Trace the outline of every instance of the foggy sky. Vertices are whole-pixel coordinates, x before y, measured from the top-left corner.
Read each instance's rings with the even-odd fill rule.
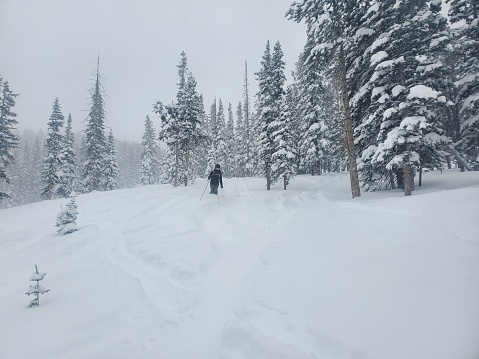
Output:
[[[251,102],[257,89],[254,73],[258,71],[267,40],[281,42],[286,64],[287,81],[305,42],[305,26],[286,19],[284,15],[293,1],[289,0],[169,0],[0,0],[0,76],[9,82],[11,90],[20,94],[14,110],[18,115],[18,129],[46,130],[54,101],[58,96],[65,118],[72,113],[74,131],[84,130],[89,104],[89,94],[99,52],[101,71],[105,78],[107,125],[118,139],[140,141],[144,130],[144,119],[148,113],[158,129],[159,117],[152,113],[152,105],[158,100],[169,102],[175,99],[178,80],[177,68],[182,50],[187,53],[189,67],[196,79],[198,92],[203,94],[207,114],[215,97],[223,100],[225,112],[230,101],[235,109],[242,97],[245,59],[248,61]]]

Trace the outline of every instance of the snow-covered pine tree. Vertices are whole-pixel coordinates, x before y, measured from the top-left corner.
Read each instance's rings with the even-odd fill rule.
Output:
[[[39,294],[44,294],[50,291],[50,289],[48,289],[39,284],[40,281],[44,279],[46,273],[39,272],[38,269],[37,265],[35,265],[35,271],[30,277],[30,281],[35,281],[37,285],[30,285],[29,289],[25,293],[26,295],[30,295],[34,294],[35,298],[29,302],[29,307],[35,306],[39,306]]]
[[[441,62],[436,62],[437,58],[435,52],[439,51],[434,45],[441,46],[441,42],[434,38],[429,20],[438,15],[431,12],[426,1],[404,1],[397,4],[392,0],[383,2],[378,5],[378,36],[373,45],[371,63],[375,68],[371,81],[372,92],[370,114],[363,125],[363,132],[376,137],[376,142],[363,151],[362,160],[363,165],[362,174],[366,185],[371,189],[389,185],[403,187],[406,195],[410,195],[413,185],[413,172],[420,167],[422,161],[426,161],[435,166],[439,166],[444,154],[440,148],[447,139],[443,134],[442,126],[439,116],[440,110],[446,103],[446,99],[441,92],[441,83],[433,80],[439,74],[443,74]]]
[[[326,120],[324,102],[324,79],[319,68],[312,62],[307,62],[314,44],[308,41],[305,47],[303,55],[299,60],[303,63],[297,67],[296,78],[296,85],[298,89],[298,108],[299,114],[302,119],[300,126],[300,140],[301,166],[302,172],[314,175],[320,175],[322,171],[322,166],[326,156],[326,149],[328,146]]]
[[[215,149],[214,159],[215,163],[219,163],[226,168],[222,168],[223,175],[229,176],[229,168],[227,168],[228,148],[226,122],[226,121],[223,103],[220,98],[218,102],[217,119],[217,127],[218,131],[216,135],[216,142],[217,146]]]
[[[203,96],[199,95],[198,103],[200,111],[199,116],[200,123],[199,126],[200,132],[204,135],[203,139],[196,147],[193,153],[192,164],[192,178],[194,179],[197,177],[203,177],[205,173],[205,169],[208,168],[208,152],[210,147],[211,141],[209,125],[209,117],[205,111]]]
[[[327,172],[333,171],[337,171],[337,172],[346,170],[348,165],[344,126],[344,122],[342,118],[342,114],[340,106],[341,102],[339,87],[334,81],[334,79],[330,79],[325,85],[325,90],[323,94],[323,103],[325,114],[325,122],[328,129],[328,134],[327,138],[329,144],[326,150],[326,161],[324,165]]]
[[[145,122],[145,129],[144,133],[142,137],[143,141],[142,142],[143,149],[141,153],[140,181],[142,185],[147,185],[154,184],[158,182],[158,167],[159,165],[157,155],[158,157],[158,146],[156,142],[156,136],[153,123],[147,114]]]
[[[468,164],[472,166],[475,170],[479,170],[479,0],[446,0],[450,4],[449,13],[449,18],[452,25],[455,29],[455,35],[454,42],[456,50],[460,54],[459,69],[459,78],[456,83],[458,91],[456,101],[460,104],[461,130],[461,137],[457,145],[461,152],[465,154]]]
[[[19,137],[14,133],[17,123],[16,119],[17,114],[13,112],[13,108],[15,105],[15,98],[19,95],[14,93],[10,90],[8,82],[3,80],[3,79],[0,75],[0,202],[10,196],[7,193],[7,186],[10,181],[8,174],[8,167],[15,159],[12,152],[13,149],[18,147]]]
[[[235,134],[236,138],[234,143],[236,156],[235,159],[235,164],[234,177],[245,177],[247,173],[246,169],[246,165],[248,162],[247,158],[246,133],[245,121],[244,119],[242,102],[240,101],[237,106],[236,113],[236,117]]]
[[[185,187],[192,175],[191,166],[191,159],[193,154],[207,138],[201,127],[200,119],[203,113],[201,97],[196,90],[196,81],[190,71],[188,71],[186,54],[182,51],[180,64],[178,66],[178,72],[180,79],[178,84],[177,103],[173,103],[169,105],[165,105],[158,101],[154,106],[154,111],[160,115],[161,123],[160,121],[159,140],[165,142],[167,146],[167,157],[170,159],[173,153],[175,158],[174,167],[165,169],[168,172],[174,171],[174,176],[173,185],[178,186],[180,182],[184,182]],[[171,160],[162,162],[167,165],[171,165]]]
[[[65,132],[63,139],[64,140],[61,153],[62,161],[62,174],[60,180],[61,180],[61,184],[58,192],[60,196],[64,198],[68,197],[73,190],[75,185],[76,175],[75,171],[76,165],[76,155],[74,151],[74,135],[72,131],[72,118],[71,114],[69,114],[66,125]]]
[[[203,145],[208,142],[208,138],[202,127],[201,120],[204,115],[204,110],[203,101],[196,89],[197,83],[192,73],[189,70],[184,91],[184,95],[180,104],[182,108],[181,116],[183,125],[183,139],[181,143],[183,155],[182,160],[184,164],[183,166],[186,170],[183,180],[185,187],[189,182],[193,182],[196,176],[196,165],[203,154],[199,151],[203,150]]]
[[[160,128],[158,132],[158,137],[159,141],[163,141],[167,147],[165,155],[161,163],[161,173],[160,177],[162,183],[172,183],[176,188],[179,184],[179,177],[180,171],[179,167],[180,151],[181,127],[179,121],[179,110],[177,104],[173,103],[168,105],[163,105],[159,100],[154,106],[154,111],[160,115]]]
[[[119,170],[117,158],[117,152],[115,148],[115,141],[111,128],[107,139],[107,143],[105,151],[105,161],[103,177],[104,180],[103,187],[105,191],[109,191],[118,188],[118,180]]]
[[[104,90],[99,67],[99,56],[97,62],[96,75],[95,82],[91,91],[91,99],[90,110],[87,119],[87,126],[84,132],[85,136],[84,150],[85,161],[83,165],[83,170],[81,179],[82,183],[82,191],[89,192],[96,190],[103,190],[105,181],[104,177],[107,152],[107,139],[105,133],[105,122],[106,118],[105,111],[105,104],[103,98],[103,94]]]
[[[293,114],[289,107],[286,99],[283,99],[282,108],[280,116],[276,121],[272,123],[273,130],[272,134],[275,152],[272,155],[272,159],[273,163],[271,169],[273,178],[283,179],[283,187],[284,191],[295,173],[295,168],[296,156],[293,145],[292,128],[291,126],[293,118]]]
[[[232,106],[230,102],[228,105],[228,119],[226,123],[225,131],[225,135],[226,151],[227,155],[225,159],[224,166],[227,169],[223,169],[228,177],[235,177],[236,167],[237,167],[235,162],[236,156],[236,148],[235,144],[236,142],[236,138],[234,130],[235,125],[234,124],[234,120]]]
[[[63,172],[63,161],[62,152],[64,144],[64,137],[61,132],[64,124],[64,117],[61,111],[61,107],[57,97],[53,104],[51,115],[48,124],[48,134],[45,143],[45,157],[43,158],[44,166],[42,173],[43,187],[41,193],[42,197],[49,200],[61,196],[62,194],[61,188]]]
[[[343,115],[350,176],[352,198],[360,196],[360,191],[356,160],[356,155],[354,146],[353,131],[350,108],[350,103],[348,89],[348,80],[346,56],[349,51],[347,44],[348,24],[346,20],[348,14],[355,13],[359,1],[341,0],[304,0],[298,3],[293,3],[287,14],[288,18],[298,22],[305,21],[307,28],[307,34],[308,42],[314,45],[307,61],[315,63],[317,67],[326,69],[335,63],[339,69],[339,73]]]
[[[244,143],[246,159],[245,172],[246,176],[253,176],[253,171],[254,163],[253,156],[254,138],[252,130],[254,127],[252,110],[250,104],[249,91],[248,72],[247,61],[245,61],[245,71],[243,89],[243,107],[244,129]]]
[[[207,166],[205,169],[205,175],[208,176],[210,172],[214,167],[216,162],[216,150],[218,146],[218,133],[219,129],[217,115],[217,104],[216,97],[210,107],[209,122],[209,130],[210,144],[209,149],[207,155]]]
[[[76,220],[78,215],[77,206],[75,199],[76,195],[73,191],[70,196],[70,200],[61,211],[57,214],[56,225],[54,226],[58,227],[57,232],[60,235],[64,235],[78,231]]]
[[[295,155],[294,164],[294,173],[303,173],[300,165],[302,154],[300,146],[303,133],[302,132],[301,127],[303,120],[301,116],[299,90],[296,80],[296,74],[293,70],[292,74],[293,78],[293,83],[287,86],[284,99],[285,103],[285,109],[288,113],[290,133],[291,137],[291,144],[292,151]]]
[[[275,173],[272,168],[274,162],[273,155],[277,150],[274,140],[274,133],[280,120],[281,108],[284,92],[283,88],[285,80],[283,55],[280,43],[276,42],[271,55],[270,44],[268,40],[262,60],[260,71],[256,74],[258,82],[257,106],[258,116],[257,122],[258,134],[258,153],[257,153],[261,175],[266,178],[266,186],[267,190],[271,190],[271,185],[278,180]]]

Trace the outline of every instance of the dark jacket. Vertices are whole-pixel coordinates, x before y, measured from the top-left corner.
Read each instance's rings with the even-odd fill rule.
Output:
[[[209,174],[208,179],[209,179],[211,184],[214,185],[218,185],[219,183],[222,187],[223,186],[222,179],[222,173],[220,169],[215,169]]]

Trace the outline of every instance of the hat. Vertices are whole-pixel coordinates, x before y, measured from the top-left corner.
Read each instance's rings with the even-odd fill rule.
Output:
[[[215,170],[217,167],[219,170],[220,167],[219,163],[218,165],[217,163],[215,166]]]

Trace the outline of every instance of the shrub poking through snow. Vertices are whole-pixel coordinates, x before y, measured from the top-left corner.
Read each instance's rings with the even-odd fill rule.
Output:
[[[57,214],[56,227],[58,227],[57,232],[61,235],[65,235],[74,232],[78,230],[76,223],[77,215],[78,214],[77,209],[77,205],[75,201],[75,195],[76,194],[72,193],[70,198],[70,202]]]
[[[30,281],[36,281],[36,285],[30,285],[29,289],[27,290],[25,294],[28,295],[35,294],[35,298],[34,299],[30,301],[29,307],[35,306],[39,306],[39,294],[43,294],[49,292],[50,290],[51,289],[47,289],[39,284],[40,281],[43,280],[46,274],[38,271],[37,265],[35,265],[35,271],[30,277]]]

